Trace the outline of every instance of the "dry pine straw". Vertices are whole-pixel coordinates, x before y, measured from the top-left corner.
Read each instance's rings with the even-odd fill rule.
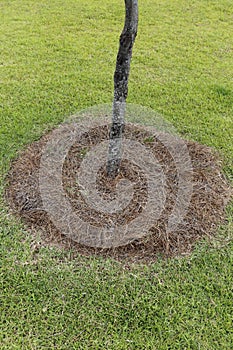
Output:
[[[191,141],[185,141],[191,158],[193,170],[193,191],[191,201],[186,216],[175,232],[166,233],[165,228],[176,198],[178,183],[177,171],[173,159],[161,142],[142,128],[127,123],[125,130],[125,137],[138,141],[153,152],[162,167],[166,177],[166,203],[162,214],[155,224],[144,238],[136,240],[125,246],[109,249],[92,248],[73,242],[62,234],[54,225],[47,214],[43,209],[39,189],[39,179],[38,179],[41,151],[46,143],[50,134],[44,136],[38,141],[33,143],[13,162],[8,177],[8,184],[6,190],[6,198],[13,212],[21,217],[23,221],[32,233],[39,232],[43,244],[55,244],[66,248],[70,248],[78,254],[87,255],[98,255],[106,257],[112,257],[118,260],[133,262],[154,262],[159,255],[166,257],[185,255],[191,252],[195,242],[205,236],[213,237],[219,224],[225,221],[225,208],[232,195],[232,189],[221,172],[221,163],[216,153],[210,148]],[[145,176],[139,168],[128,161],[122,161],[120,173],[115,181],[110,181],[105,175],[105,170],[101,169],[98,175],[97,186],[105,199],[114,198],[114,189],[117,181],[121,178],[127,178],[135,183],[133,198],[128,207],[118,214],[101,214],[88,206],[83,199],[75,180],[78,169],[83,158],[90,147],[108,138],[109,132],[108,127],[94,127],[77,143],[72,146],[66,158],[63,168],[63,186],[74,209],[82,219],[98,226],[105,225],[109,219],[119,225],[127,223],[134,219],[140,213],[147,198],[147,188]]]

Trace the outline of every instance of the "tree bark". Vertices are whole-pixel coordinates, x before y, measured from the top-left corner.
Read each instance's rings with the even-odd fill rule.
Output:
[[[116,62],[116,67],[114,77],[114,96],[113,105],[112,124],[109,137],[110,139],[107,166],[107,173],[109,177],[115,178],[119,171],[121,159],[122,137],[124,130],[124,119],[126,103],[126,99],[128,94],[128,82],[133,45],[137,34],[138,20],[138,0],[125,0],[125,22],[123,30],[120,36],[119,49]]]

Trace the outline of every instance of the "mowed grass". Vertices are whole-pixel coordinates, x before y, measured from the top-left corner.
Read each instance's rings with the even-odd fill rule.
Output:
[[[9,215],[3,197],[6,176],[10,163],[25,146],[62,121],[68,116],[93,105],[111,102],[113,91],[112,81],[119,38],[124,18],[124,2],[114,1],[53,0],[49,1],[3,0],[0,4],[1,53],[0,64],[1,75],[0,158],[1,213],[0,218],[1,288],[0,303],[0,349],[8,349],[198,349],[231,349],[233,345],[232,319],[233,307],[232,205],[228,207],[228,222],[220,231],[223,241],[200,242],[191,256],[164,261],[160,259],[151,266],[129,266],[112,261],[93,258],[73,257],[73,252],[49,247],[40,247],[30,235],[16,219]],[[216,148],[224,158],[225,173],[231,180],[233,172],[232,158],[233,116],[233,26],[232,22],[233,4],[230,0],[210,1],[168,1],[146,0],[140,3],[140,22],[132,60],[128,102],[150,107],[172,123],[183,136]]]

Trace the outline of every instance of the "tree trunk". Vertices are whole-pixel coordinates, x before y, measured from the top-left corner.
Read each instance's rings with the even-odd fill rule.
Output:
[[[108,158],[107,165],[107,172],[108,176],[114,178],[118,174],[121,160],[121,153],[122,137],[124,130],[124,120],[126,100],[128,93],[128,82],[133,45],[137,34],[138,18],[138,0],[125,0],[125,22],[123,30],[120,37],[119,49],[116,62],[116,67],[114,77],[114,96],[113,107],[112,124],[110,132],[110,137]]]

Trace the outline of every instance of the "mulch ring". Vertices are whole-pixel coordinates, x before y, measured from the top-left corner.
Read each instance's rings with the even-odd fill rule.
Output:
[[[22,218],[27,227],[32,233],[39,232],[41,240],[44,245],[57,245],[66,249],[71,249],[78,254],[88,256],[92,255],[106,257],[111,257],[117,260],[127,262],[140,262],[147,263],[156,261],[158,255],[166,257],[189,255],[192,250],[195,242],[204,237],[213,237],[219,225],[225,221],[225,208],[232,195],[232,189],[221,171],[221,162],[217,154],[210,148],[191,141],[185,141],[192,162],[193,172],[193,191],[189,207],[183,222],[179,224],[175,232],[166,232],[167,222],[175,202],[178,186],[176,166],[172,157],[166,148],[155,136],[153,140],[146,130],[132,124],[126,124],[125,137],[139,142],[153,152],[160,164],[166,177],[166,201],[164,209],[159,218],[150,230],[147,236],[136,240],[124,246],[105,249],[88,247],[75,242],[63,235],[56,227],[50,219],[48,214],[44,211],[39,190],[39,169],[42,150],[48,139],[50,134],[45,135],[38,141],[33,143],[13,162],[8,177],[8,184],[6,190],[6,199],[14,213]],[[76,185],[77,171],[85,155],[92,146],[108,139],[109,131],[107,126],[99,126],[92,129],[82,140],[71,147],[64,163],[62,172],[63,186],[75,212],[85,221],[89,222],[93,225],[100,226],[106,224],[109,218],[107,214],[100,213],[88,207]],[[100,169],[98,176],[97,187],[105,199],[114,199],[114,190],[117,180],[126,178],[134,182],[134,194],[129,206],[119,213],[110,214],[110,218],[115,224],[123,225],[138,216],[143,207],[137,203],[145,203],[147,198],[146,185],[146,178],[141,170],[128,161],[122,161],[121,169],[117,179],[109,180],[105,173],[105,169]]]

